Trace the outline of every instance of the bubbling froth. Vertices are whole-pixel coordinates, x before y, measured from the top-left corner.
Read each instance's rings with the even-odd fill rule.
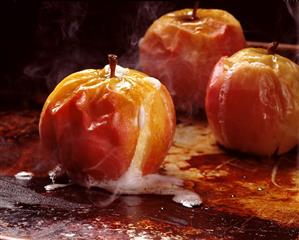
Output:
[[[90,176],[86,179],[85,186],[89,188],[92,187],[99,187],[103,189],[107,190],[115,194],[129,194],[133,195],[142,194],[174,195],[173,200],[174,201],[183,205],[184,206],[189,208],[200,205],[202,201],[199,195],[196,193],[183,188],[183,180],[175,177],[169,176],[165,176],[158,174],[151,174],[143,176],[142,175],[141,171],[131,165],[127,172],[121,177],[117,180],[101,181],[97,181],[90,177]]]

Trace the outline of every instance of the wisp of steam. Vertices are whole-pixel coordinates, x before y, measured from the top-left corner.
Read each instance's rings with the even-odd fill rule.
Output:
[[[41,4],[37,20],[38,22],[35,35],[36,49],[35,48],[36,53],[32,61],[25,66],[24,70],[24,74],[31,79],[46,82],[49,89],[53,89],[59,81],[72,72],[80,65],[86,62],[87,54],[83,52],[79,45],[79,40],[78,35],[81,25],[84,20],[87,13],[87,3],[82,1],[70,2],[56,2],[46,1]]]
[[[299,1],[295,0],[284,0],[285,3],[287,7],[289,13],[292,17],[294,20],[296,24],[296,40],[297,46],[299,43]],[[299,146],[297,146],[297,171],[299,171]],[[296,52],[295,62],[298,63],[299,61],[299,51]],[[298,183],[297,181],[296,186],[299,186],[299,182]],[[299,132],[297,132],[297,137],[299,134]]]
[[[84,2],[43,2],[40,10],[39,19],[39,23],[36,34],[37,48],[37,53],[33,61],[25,67],[24,72],[26,76],[46,81],[49,89],[53,89],[60,80],[75,70],[78,65],[84,66],[91,58],[85,50],[80,47],[80,39],[78,36],[81,27],[88,12],[88,4]],[[126,15],[127,23],[123,25],[122,32],[120,34],[122,38],[128,40],[129,45],[125,54],[119,57],[121,65],[125,67],[138,68],[138,44],[139,40],[153,21],[162,15],[172,10],[174,5],[170,2],[156,2],[146,1],[137,4],[137,15]],[[200,202],[200,198],[196,195],[181,187],[182,183],[179,179],[175,179],[171,177],[154,175],[144,179],[144,186],[149,187],[153,187],[152,191],[147,193],[154,193],[158,192],[162,189],[166,190],[166,194],[176,195],[174,200],[182,203],[186,206],[191,206],[194,202]],[[110,204],[120,195],[121,183],[118,183],[113,192],[108,198],[94,203],[100,207],[104,207]],[[54,182],[46,187],[47,190],[52,190],[63,185]],[[160,184],[164,186],[156,191],[154,187]],[[179,183],[173,184],[173,181]],[[170,180],[170,184],[166,181]],[[61,42],[64,45],[60,46]],[[151,185],[152,182],[156,184]],[[143,185],[139,187],[142,189]]]

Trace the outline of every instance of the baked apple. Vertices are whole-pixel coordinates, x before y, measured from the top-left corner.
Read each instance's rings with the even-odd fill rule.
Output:
[[[119,179],[130,167],[144,175],[157,172],[172,142],[175,126],[175,115],[172,100],[166,88],[158,80],[138,71],[117,66],[115,55],[109,55],[110,64],[99,70],[91,69],[85,70],[71,74],[61,81],[49,96],[45,103],[41,114],[39,126],[40,136],[44,148],[49,152],[54,152],[59,162],[73,181],[82,185],[92,185],[91,181],[105,182]]]
[[[204,108],[204,102],[207,84],[211,71],[221,56],[230,55],[245,47],[245,39],[239,22],[231,15],[227,11],[212,9],[185,9],[166,14],[154,22],[149,28],[139,43],[139,63],[142,70],[148,74],[158,78],[166,85],[172,96],[177,110],[187,113],[196,113],[200,108]]]
[[[218,142],[222,145],[227,148],[258,155],[267,156],[286,153],[298,143],[299,133],[299,66],[290,60],[277,54],[273,53],[272,46],[269,50],[258,48],[247,48],[240,51],[229,57],[224,57],[219,60],[214,69],[209,83],[207,88],[206,105],[206,111],[209,124]]]

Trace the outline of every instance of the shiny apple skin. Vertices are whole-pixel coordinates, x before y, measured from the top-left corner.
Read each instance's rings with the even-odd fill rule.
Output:
[[[214,69],[209,83],[207,88],[206,105],[206,111],[209,124],[218,142],[225,147],[247,153],[263,156],[279,155],[287,152],[298,144],[299,130],[299,69],[298,65],[288,59],[276,54],[268,54],[267,50],[259,48],[247,48],[236,53],[230,57],[224,57],[219,60]]]
[[[136,160],[135,165],[144,175],[158,171],[161,164],[172,142],[175,126],[175,113],[171,98],[166,88],[162,84],[158,88],[150,82],[145,80],[148,76],[138,71],[127,69],[125,73],[110,79],[109,73],[110,69],[106,67],[99,70],[90,69],[71,74],[58,84],[46,101],[41,114],[39,128],[41,141],[45,151],[55,155],[73,181],[83,185],[90,179],[101,181],[116,180],[127,171],[135,154],[140,135],[146,128],[146,132],[143,136],[143,152]]]
[[[195,113],[204,108],[204,102],[206,91],[206,87],[213,67],[222,56],[228,56],[245,47],[245,39],[239,22],[231,15],[225,11],[213,9],[197,9],[198,20],[189,20],[193,9],[183,9],[165,15],[156,20],[149,28],[139,43],[140,54],[139,55],[139,63],[142,70],[148,74],[158,78],[166,85],[174,100],[175,108],[179,111],[187,113]]]

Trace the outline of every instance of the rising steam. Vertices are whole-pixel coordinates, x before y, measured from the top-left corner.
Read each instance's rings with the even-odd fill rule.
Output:
[[[32,54],[32,60],[24,67],[24,76],[36,82],[46,82],[48,89],[52,90],[56,86],[58,82],[71,73],[98,64],[101,56],[104,60],[103,52],[95,52],[99,49],[93,49],[95,53],[91,53],[80,41],[82,38],[82,27],[90,9],[88,3],[83,1],[61,1],[56,2],[46,1],[41,4],[38,17],[35,38],[35,48]],[[135,2],[136,14],[125,14],[120,17],[120,30],[119,37],[125,45],[126,50],[124,54],[120,55],[120,64],[126,67],[136,68],[138,61],[138,44],[139,40],[144,34],[149,25],[156,19],[168,11],[173,10],[174,4],[170,2],[160,1]],[[98,23],[109,25],[108,18],[106,22]],[[114,46],[116,53],[119,46]],[[108,40],[104,37],[102,41]]]
[[[297,46],[299,43],[299,2],[295,0],[296,1],[285,0],[285,3],[287,7],[289,14],[291,15],[295,22],[296,26],[296,38]],[[299,63],[299,51],[296,52],[295,62]]]
[[[120,56],[120,64],[126,67],[133,68],[138,68],[138,44],[140,39],[144,34],[149,26],[158,18],[164,14],[173,10],[175,5],[169,1],[143,1],[138,3],[137,8],[136,15],[129,15],[125,18],[128,24],[124,24],[123,29],[121,34],[124,39],[129,38],[127,49],[124,55]]]
[[[80,27],[84,20],[87,12],[87,6],[86,2],[54,2],[48,1],[46,2],[42,2],[38,17],[38,23],[35,36],[36,53],[32,60],[24,69],[24,74],[31,79],[47,82],[47,86],[51,89],[64,77],[72,72],[86,60],[86,55],[79,46],[80,41],[79,40],[78,35],[80,31]],[[56,58],[52,58],[54,54]]]
[[[289,13],[292,17],[294,20],[296,24],[296,38],[297,46],[299,43],[299,2],[297,1],[291,1],[285,0],[285,3],[287,7]],[[299,171],[299,146],[297,146],[297,171]],[[298,63],[299,61],[299,51],[297,51],[296,54],[295,58],[295,62]],[[299,132],[297,132],[297,136],[299,136]],[[299,183],[297,181],[297,187]],[[273,177],[273,174],[272,175]]]

